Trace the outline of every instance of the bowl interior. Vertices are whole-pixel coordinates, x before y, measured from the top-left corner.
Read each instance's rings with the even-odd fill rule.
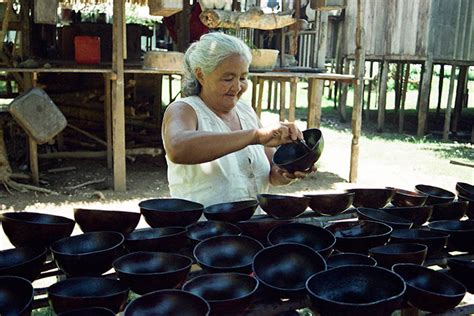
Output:
[[[341,254],[331,255],[327,260],[326,258],[326,262],[328,269],[347,265],[360,265],[377,266],[377,261],[373,258],[362,254],[354,253],[339,253]]]
[[[384,235],[388,234],[392,231],[391,227],[385,224],[371,221],[358,221],[356,222],[342,222],[329,224],[325,228],[332,232],[336,238],[359,238],[364,237]]]
[[[33,300],[33,287],[31,283],[27,280],[23,278],[12,276],[0,276],[0,315],[20,315],[25,312],[29,310],[31,311],[31,304]]]
[[[86,254],[115,248],[123,244],[124,238],[122,234],[115,232],[93,232],[65,238],[56,242],[51,245],[51,251],[68,255],[75,255]]]
[[[124,273],[142,275],[166,273],[178,271],[178,270],[190,268],[192,264],[192,259],[181,255],[168,253],[154,252],[134,252],[119,258],[114,263],[114,268]]]
[[[241,235],[242,231],[239,227],[230,223],[217,221],[201,221],[188,226],[187,229],[187,236],[191,239],[195,241],[201,241],[208,238],[217,236],[226,235]]]
[[[306,245],[316,251],[326,250],[327,249],[333,247],[336,242],[334,235],[329,231],[323,228],[313,225],[301,223],[292,223],[279,226],[273,229],[268,235],[268,241],[274,245],[284,243],[294,243]]]

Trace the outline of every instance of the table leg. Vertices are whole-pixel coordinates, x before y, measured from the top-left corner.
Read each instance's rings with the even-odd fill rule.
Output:
[[[279,118],[282,123],[285,119],[286,117],[286,106],[285,108],[286,98],[285,92],[286,88],[286,82],[282,80],[280,82],[280,109],[279,113],[280,117]]]
[[[251,80],[252,82],[252,99],[251,104],[253,109],[255,110],[256,108],[257,89],[257,85],[259,80],[259,77],[255,76],[253,76]]]
[[[308,104],[307,128],[319,128],[321,121],[321,109],[322,99],[324,80],[314,79],[309,79]]]
[[[262,78],[259,78],[258,83],[258,99],[257,104],[256,113],[259,118],[261,117],[262,105],[263,99],[264,81],[266,81]]]
[[[28,137],[29,153],[30,167],[32,176],[33,184],[37,186],[39,185],[39,175],[38,158],[37,147],[37,143],[32,137]]]
[[[162,97],[162,76],[164,75],[159,74],[157,75],[156,76],[156,80],[154,90],[155,91],[154,96],[154,102],[152,108],[152,115],[154,119],[155,117],[157,124],[158,122],[161,126],[161,117]]]
[[[292,78],[290,82],[290,96],[289,115],[288,113],[289,120],[290,122],[294,122],[296,118],[296,106],[297,86],[297,80],[296,78]]]

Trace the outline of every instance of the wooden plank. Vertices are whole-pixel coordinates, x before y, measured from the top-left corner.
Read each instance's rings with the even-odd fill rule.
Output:
[[[265,80],[263,78],[259,78],[258,83],[258,98],[257,102],[256,113],[259,118],[261,117],[262,108],[263,96],[264,88],[264,84]]]
[[[437,116],[440,112],[441,106],[442,93],[443,89],[444,77],[444,64],[441,64],[440,67],[439,75],[438,92],[438,99],[436,112]]]
[[[307,128],[319,128],[321,123],[321,110],[323,91],[324,85],[324,81],[315,79],[310,79],[311,88],[309,89],[308,93],[310,93],[308,102],[308,115]]]
[[[385,114],[386,104],[386,100],[387,86],[388,76],[389,64],[387,60],[384,60],[382,68],[382,72],[380,80],[380,89],[378,103],[378,109],[377,130],[378,132],[382,132],[384,128]]]
[[[339,118],[341,122],[346,122],[347,118],[346,104],[347,100],[348,89],[348,85],[342,82],[341,87],[341,94],[339,98]],[[343,70],[346,75],[350,72],[350,62],[348,58],[346,58],[345,57]]]
[[[418,56],[425,56],[428,54],[429,32],[431,4],[431,0],[419,0],[418,24],[416,30],[416,49],[415,54]]]
[[[296,119],[296,107],[297,87],[297,79],[295,78],[290,81],[290,98],[289,107],[288,120],[293,123]],[[262,86],[263,88],[263,83]]]
[[[453,99],[454,89],[455,75],[456,67],[453,63],[453,65],[451,65],[451,70],[449,88],[447,104],[447,107],[445,113],[444,125],[443,130],[443,141],[448,141],[449,139],[449,134],[450,128],[452,103]]]
[[[421,84],[420,103],[418,111],[418,118],[417,137],[421,137],[425,134],[426,130],[426,122],[429,109],[429,98],[430,86],[432,75],[432,68],[433,63],[432,62],[431,55],[429,55],[424,67],[425,71]]]
[[[257,86],[259,79],[258,74],[251,78],[252,84],[252,92],[251,103],[252,107],[255,111],[256,108],[257,92]]]
[[[105,131],[107,147],[107,168],[110,169],[113,167],[113,155],[112,132],[112,110],[111,81],[110,74],[104,74],[104,109]]]
[[[29,157],[31,173],[32,177],[32,181],[35,186],[39,186],[39,173],[38,158],[37,145],[36,141],[31,137],[28,137],[28,141]]]
[[[286,103],[286,91],[285,93],[286,87],[286,82],[281,80],[280,80],[280,104],[279,119],[282,123],[285,120],[286,116],[286,107],[285,109]]]
[[[124,35],[122,26],[125,22],[124,15],[122,8],[123,0],[113,0],[113,49],[112,68],[115,77],[112,83],[112,121],[113,153],[113,168],[114,190],[119,191],[126,191],[126,177],[125,144],[125,134],[124,91],[124,69],[123,46],[123,39]]]

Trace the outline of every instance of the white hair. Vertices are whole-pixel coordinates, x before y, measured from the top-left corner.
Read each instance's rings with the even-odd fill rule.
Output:
[[[250,64],[252,58],[250,48],[239,38],[218,32],[213,32],[201,36],[200,40],[192,44],[187,50],[184,57],[184,69],[183,96],[199,95],[201,87],[196,77],[196,69],[200,68],[204,74],[208,74],[214,70],[223,60],[233,55],[240,55]]]

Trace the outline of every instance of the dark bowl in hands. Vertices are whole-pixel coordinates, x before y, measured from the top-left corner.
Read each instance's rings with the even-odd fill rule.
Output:
[[[390,214],[406,219],[413,222],[413,226],[420,226],[427,222],[431,217],[433,210],[433,206],[414,206],[412,207],[394,207],[384,208],[383,211]]]
[[[119,211],[111,210],[88,209],[80,208],[74,208],[74,218],[77,223],[83,232],[108,231],[115,231],[125,235],[133,231],[138,224],[141,214],[136,212]]]
[[[247,200],[245,201],[229,202],[216,204],[208,206],[204,209],[204,215],[208,220],[212,220],[235,223],[240,221],[244,221],[250,219],[254,213],[259,204],[257,200]]]
[[[211,315],[239,315],[249,306],[258,287],[259,283],[257,279],[249,275],[240,273],[217,273],[213,274],[207,274],[198,276],[186,282],[181,289],[199,296],[205,299],[209,304],[211,308]]]
[[[402,302],[406,287],[402,279],[394,273],[386,269],[378,267],[355,265],[348,265],[335,268],[313,275],[306,283],[306,288],[312,303],[311,309],[324,316],[329,315],[390,315],[396,310],[402,308]]]
[[[61,313],[91,307],[101,307],[109,309],[116,313],[122,311],[128,299],[129,289],[126,285],[116,279],[112,279],[97,277],[79,277],[75,278],[69,278],[53,284],[47,290],[49,302],[55,313]]]
[[[451,202],[443,203],[433,205],[433,210],[432,215],[429,222],[435,221],[444,220],[458,220],[462,218],[466,213],[469,205],[467,201],[455,201]]]
[[[453,250],[468,252],[474,252],[474,220],[467,220],[463,221],[455,220],[443,220],[439,221],[430,222],[428,226],[431,230],[438,231],[446,233],[450,235],[448,239],[448,249]]]
[[[449,238],[449,234],[442,232],[420,229],[401,229],[399,230],[394,230],[391,234],[390,243],[417,243],[426,245],[428,247],[427,256],[436,256],[440,254],[446,246]]]
[[[391,201],[392,204],[397,207],[409,207],[420,206],[424,205],[428,197],[428,195],[418,192],[400,189],[398,188],[388,187],[386,188],[395,190],[395,193]]]
[[[287,195],[269,194],[258,194],[257,197],[260,207],[268,214],[277,219],[284,219],[293,218],[298,216],[304,212],[307,208],[309,204],[310,199],[306,197],[291,196]]]
[[[23,278],[15,276],[0,276],[0,315],[23,316],[27,316],[31,315],[33,299],[34,299],[34,291],[31,282]]]
[[[140,297],[132,301],[125,309],[124,316],[164,315],[169,315],[204,316],[210,315],[210,305],[202,298],[192,293],[180,290],[159,290]]]
[[[119,279],[130,287],[133,292],[141,295],[158,290],[171,289],[181,285],[185,280],[191,268],[193,262],[191,258],[177,254],[157,252],[134,252],[121,257],[114,261],[113,266],[118,275]]]
[[[242,235],[242,230],[237,226],[233,224],[225,222],[215,221],[200,221],[190,225],[186,229],[186,233],[188,237],[192,242],[197,243],[205,239],[212,237],[219,236],[238,235]]]
[[[50,248],[57,266],[68,276],[98,276],[112,268],[112,264],[114,260],[123,255],[124,251],[122,245],[124,241],[124,236],[116,232],[92,232],[65,238],[52,244]]]
[[[299,296],[305,293],[305,284],[309,277],[318,272],[326,270],[326,263],[322,256],[312,249],[305,245],[290,243],[284,243],[265,248],[257,253],[253,261],[253,269],[254,275],[266,289],[270,292],[281,298],[291,298]]]
[[[474,293],[474,262],[470,260],[454,258],[450,258],[446,260],[448,265],[450,274],[464,285],[470,293]]]
[[[0,251],[0,276],[6,275],[23,277],[32,282],[39,277],[48,252],[46,248],[39,248],[19,247],[21,248],[16,248]]]
[[[355,193],[347,192],[341,193],[315,194],[306,194],[303,196],[310,198],[309,207],[314,211],[319,214],[329,216],[333,216],[342,213],[352,205],[354,199]]]
[[[353,204],[356,207],[379,208],[382,208],[390,202],[392,198],[395,193],[395,189],[381,188],[352,188],[345,191],[355,193]]]
[[[256,240],[252,238],[244,236],[218,236],[206,239],[197,244],[193,252],[197,262],[204,270],[210,273],[225,272],[229,272],[250,273],[252,269],[251,265],[255,254],[263,248],[262,244]]]
[[[413,222],[401,217],[388,213],[381,209],[377,209],[358,207],[357,212],[358,218],[362,220],[370,220],[383,223],[388,225],[394,229],[409,229],[413,224]]]
[[[325,228],[332,232],[336,239],[336,243],[335,248],[342,252],[353,252],[366,254],[370,248],[377,246],[384,245],[388,240],[393,229],[388,225],[383,223],[365,220],[360,221],[355,221],[337,222],[329,224]]]
[[[441,272],[433,270],[429,268],[414,264],[403,263],[392,266],[392,270],[401,277],[405,282],[407,287],[406,298],[411,305],[421,310],[436,313],[440,313],[453,308],[461,302],[466,292],[466,288],[458,281]]]
[[[187,244],[186,227],[162,227],[160,228],[145,228],[136,230],[126,236],[124,243],[125,247],[129,252],[144,251],[167,252],[176,252]]]
[[[143,201],[139,203],[140,211],[143,215],[147,223],[152,227],[159,227],[180,226],[184,227],[198,221],[202,214],[204,206],[202,204],[183,199],[173,198],[158,198]]]
[[[424,261],[426,257],[428,248],[425,244],[405,243],[398,244],[390,244],[379,246],[369,249],[369,255],[374,258],[377,262],[379,266],[390,269],[394,264],[401,263],[411,263],[421,265]]]
[[[297,171],[304,172],[310,171],[313,166],[321,156],[324,146],[324,139],[322,133],[319,129],[314,128],[303,131],[303,137],[307,146],[306,146],[301,142],[296,142],[280,145],[274,154],[273,159],[274,164],[290,173],[293,173]]]
[[[458,195],[459,196],[464,196],[471,199],[474,199],[474,185],[468,184],[470,183],[461,182],[457,182],[455,188]]]
[[[275,245],[283,243],[294,243],[306,245],[314,250],[323,256],[323,258],[327,258],[332,252],[332,250],[337,240],[331,232],[323,228],[314,225],[303,223],[291,223],[279,226],[271,230],[267,237],[268,241],[271,245]]]
[[[0,218],[4,232],[12,244],[16,247],[30,247],[47,248],[54,242],[65,237],[70,236],[74,228],[75,222],[71,219],[61,216],[32,212],[8,212],[0,214]]]
[[[455,198],[455,194],[447,190],[435,186],[420,184],[415,186],[415,190],[418,192],[428,195],[428,197],[425,203],[425,205],[432,205],[436,204],[452,202]]]
[[[377,262],[374,258],[366,255],[355,253],[350,253],[346,252],[344,253],[340,253],[331,255],[330,257],[326,259],[327,268],[330,269],[335,268],[340,266],[353,265],[357,265],[376,266]]]

